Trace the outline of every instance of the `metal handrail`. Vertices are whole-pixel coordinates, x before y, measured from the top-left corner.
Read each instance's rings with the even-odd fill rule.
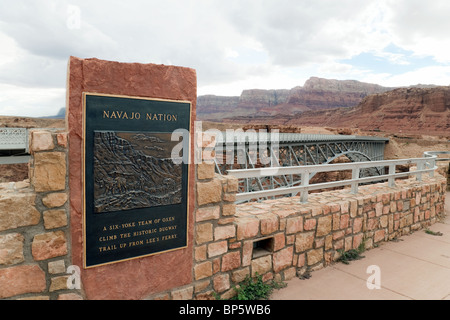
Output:
[[[450,151],[427,151],[422,155],[425,157],[429,157],[441,155],[443,154],[450,155]],[[436,160],[437,161],[450,161],[450,158],[441,158],[437,157]]]
[[[17,150],[15,149],[25,150],[25,152],[28,152],[28,132],[26,128],[6,128],[0,127],[0,150]]]
[[[5,164],[14,164],[27,163],[30,159],[29,150],[28,133],[28,129],[24,128],[6,128],[0,127],[0,165]]]
[[[430,154],[422,158],[360,162],[336,164],[300,166],[279,167],[233,170],[228,170],[228,174],[238,178],[251,178],[277,176],[293,174],[301,175],[301,185],[293,187],[284,187],[275,189],[241,193],[236,195],[236,201],[244,201],[266,197],[290,194],[296,194],[300,192],[300,201],[305,204],[308,200],[308,192],[314,190],[345,186],[351,185],[351,193],[357,194],[359,184],[384,180],[387,180],[389,187],[394,187],[396,178],[408,176],[412,174],[415,175],[417,180],[421,182],[423,173],[429,173],[431,177],[437,168],[436,163],[437,155]],[[352,179],[340,181],[313,184],[309,184],[310,178],[310,173],[314,172],[318,173],[321,172],[342,171],[344,170],[352,170]],[[359,178],[360,169],[389,166],[388,174],[376,176]],[[396,173],[395,169],[397,165],[410,165],[414,164],[418,167],[415,171]]]

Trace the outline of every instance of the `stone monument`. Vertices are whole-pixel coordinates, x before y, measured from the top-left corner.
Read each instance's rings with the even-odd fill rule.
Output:
[[[141,299],[154,293],[192,283],[192,272],[194,191],[194,166],[187,163],[193,163],[193,127],[195,119],[196,97],[196,70],[182,67],[148,64],[111,62],[97,59],[81,59],[71,56],[68,67],[66,120],[70,147],[68,157],[71,219],[72,262],[80,267],[83,289],[88,299]],[[179,128],[187,133],[179,141],[172,139],[172,133]],[[181,159],[172,159],[172,152],[178,143],[182,145],[181,152],[176,154]]]

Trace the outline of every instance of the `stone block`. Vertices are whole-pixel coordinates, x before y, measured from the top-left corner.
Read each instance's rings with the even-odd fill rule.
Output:
[[[341,202],[340,204],[341,208],[341,212],[342,214],[349,213],[349,204],[346,200],[345,202]]]
[[[0,265],[11,265],[20,263],[24,261],[23,248],[24,238],[21,234],[17,233],[12,233],[4,235],[0,235]]]
[[[388,226],[389,216],[385,215],[384,215],[380,217],[380,227],[385,228]]]
[[[67,201],[68,197],[66,193],[51,193],[43,197],[42,201],[44,205],[48,208],[54,208],[63,206]]]
[[[332,216],[330,215],[331,216],[321,217],[319,218],[316,232],[316,236],[319,237],[329,234],[331,232],[332,224]]]
[[[224,272],[236,269],[240,267],[241,265],[241,256],[240,251],[236,251],[225,254],[222,258],[222,267],[221,271]]]
[[[301,233],[296,235],[295,246],[295,250],[297,253],[306,251],[307,250],[312,248],[313,246],[315,237],[314,236],[314,232],[309,232],[307,233]]]
[[[376,243],[381,241],[385,239],[385,231],[386,230],[383,229],[375,231],[374,238],[374,242]]]
[[[232,275],[232,278],[231,278],[234,283],[239,283],[245,280],[246,277],[249,276],[250,272],[248,267],[245,268],[233,271],[231,275]]]
[[[354,236],[353,237],[353,247],[351,248],[355,249],[359,249],[358,248],[361,244],[363,240],[363,236],[365,236],[361,233],[359,234],[358,234]]]
[[[318,248],[320,249],[315,249],[308,252],[307,253],[307,264],[310,266],[314,265],[322,261],[323,261],[323,248]]]
[[[228,250],[228,246],[227,241],[222,241],[218,242],[215,242],[208,245],[208,256],[209,258],[221,255],[227,252]]]
[[[301,232],[303,229],[303,217],[291,217],[293,218],[288,218],[286,224],[286,233],[289,234]]]
[[[306,231],[310,231],[315,229],[316,225],[316,219],[306,219],[304,223],[304,230]]]
[[[215,174],[215,163],[213,162],[203,162],[197,165],[197,177],[199,180],[210,179],[214,178]]]
[[[66,271],[65,263],[64,260],[56,260],[58,261],[53,261],[48,263],[48,272],[51,274],[56,274],[65,273]]]
[[[340,229],[346,229],[348,227],[349,223],[349,218],[350,218],[349,214],[342,214],[340,217]]]
[[[51,278],[51,281],[49,291],[52,292],[62,290],[66,290],[68,289],[67,285],[67,281],[69,278],[68,274],[67,276],[65,275],[66,276],[62,276]]]
[[[358,233],[362,230],[363,218],[355,218],[353,221],[353,233]]]
[[[242,256],[242,265],[244,266],[248,266],[252,263],[251,262],[253,251],[253,241],[245,241],[243,245]]]
[[[358,210],[358,204],[356,200],[351,200],[350,203],[350,215],[353,219],[354,218],[357,216]]]
[[[228,274],[221,274],[216,276],[215,276],[213,280],[213,286],[215,291],[220,293],[225,291],[229,289],[230,287],[230,278]]]
[[[45,272],[37,265],[25,265],[21,266],[18,266],[0,269],[0,299],[7,298],[26,293],[36,293],[43,292],[46,288],[46,283]]]
[[[64,232],[60,231],[50,232],[36,235],[33,240],[32,245],[32,253],[34,260],[39,261],[65,255],[67,254],[67,241]]]
[[[277,231],[278,231],[279,225],[278,221],[278,217],[277,215],[269,214],[266,214],[258,216],[261,222],[261,233],[262,235],[266,235],[271,234]]]
[[[203,205],[211,203],[219,203],[222,199],[222,185],[220,181],[216,179],[208,182],[197,182],[197,199],[198,205]]]
[[[228,204],[223,204],[222,211],[222,215],[225,216],[234,216],[236,212],[236,204],[232,203],[226,203]]]
[[[199,245],[213,240],[213,225],[210,223],[206,223],[202,224],[197,224],[196,227],[196,234],[195,236],[196,244]]]
[[[247,239],[250,238],[254,237],[258,234],[259,230],[259,225],[260,221],[258,219],[254,218],[241,218],[236,221],[237,227],[237,240]]]
[[[65,148],[68,144],[68,134],[67,132],[63,132],[61,133],[57,133],[56,138],[57,136],[57,141],[58,145],[59,145]]]
[[[36,195],[33,193],[20,193],[18,194],[12,193],[4,194],[0,197],[0,231],[18,228],[19,227],[29,226],[38,224],[40,219],[40,214],[35,207],[35,203]]]
[[[48,131],[40,131],[35,130],[31,131],[31,151],[34,152],[40,151],[51,150],[54,148],[54,144],[53,140],[52,133]]]
[[[278,233],[274,235],[273,240],[273,250],[276,251],[277,251],[285,247],[286,245],[286,238],[284,233]]]
[[[194,252],[195,261],[203,261],[207,259],[207,246],[205,245],[201,245],[203,246],[196,246]]]
[[[291,246],[276,252],[273,255],[273,271],[277,273],[286,268],[292,265],[293,257],[293,246]]]
[[[267,255],[256,259],[251,260],[251,272],[253,278],[258,272],[258,275],[263,275],[268,272],[272,270],[272,257],[271,255]]]
[[[219,219],[220,215],[220,206],[214,206],[210,207],[206,207],[198,208],[196,212],[196,221],[198,222],[210,220]]]
[[[61,227],[67,226],[67,218],[66,211],[63,209],[57,209],[55,210],[48,210],[43,212],[44,225],[45,229],[53,229]]]
[[[232,192],[234,193],[224,193],[223,196],[223,201],[230,202],[235,202],[236,200],[236,193]]]
[[[43,152],[34,154],[34,168],[31,180],[36,192],[60,191],[65,189],[66,181],[66,163],[65,154],[62,152]]]
[[[232,176],[228,176],[227,179],[227,183],[226,192],[229,193],[234,193],[238,191],[239,182],[238,179]]]
[[[375,204],[375,212],[377,217],[381,216],[383,213],[383,203],[381,202],[379,202]]]
[[[212,276],[212,262],[210,261],[205,261],[205,262],[195,265],[194,270],[194,274],[195,280],[199,280]]]
[[[214,231],[214,239],[215,241],[227,239],[236,237],[236,229],[235,225],[227,225],[225,226],[220,226],[215,228]]]

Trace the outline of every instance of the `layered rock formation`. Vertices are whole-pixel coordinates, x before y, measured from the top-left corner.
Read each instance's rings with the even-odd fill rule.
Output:
[[[284,122],[287,125],[345,127],[358,128],[365,131],[380,131],[392,133],[400,133],[450,136],[450,87],[436,87],[434,88],[401,88],[380,94],[371,95],[364,98],[358,106],[349,108],[338,108],[327,110],[305,112],[301,116]]]
[[[346,80],[342,81],[338,80],[332,80],[313,77],[306,81],[304,87],[297,87],[291,90],[290,96],[287,103],[306,107],[311,110],[316,110],[333,108],[338,107],[349,107],[357,105],[364,97],[371,94],[384,92],[392,89],[373,84],[365,83],[353,80]]]
[[[289,115],[300,113],[310,110],[317,110],[341,107],[348,107],[357,105],[363,98],[370,94],[388,91],[391,89],[374,84],[365,83],[353,80],[334,80],[312,77],[306,81],[303,87],[299,86],[291,89],[267,90],[258,89],[244,90],[239,97],[235,96],[231,97],[206,95],[208,96],[198,96],[197,118],[201,120],[222,120],[223,118],[264,116]]]

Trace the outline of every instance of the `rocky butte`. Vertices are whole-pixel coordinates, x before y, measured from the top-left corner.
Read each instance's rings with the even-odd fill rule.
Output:
[[[357,105],[364,97],[371,94],[385,92],[392,89],[373,84],[361,82],[353,80],[335,80],[312,77],[305,82],[303,87],[299,86],[291,89],[278,89],[266,90],[258,89],[244,90],[240,96],[235,96],[231,97],[207,95],[198,97],[198,104],[197,115],[199,120],[221,120],[224,118],[233,118],[288,115],[289,116],[311,110],[319,110],[340,107],[348,107]]]
[[[429,88],[400,88],[387,92],[367,96],[355,107],[332,109],[306,112],[285,122],[286,125],[343,127],[358,128],[365,131],[380,131],[394,133],[436,135],[450,137],[450,86]]]

